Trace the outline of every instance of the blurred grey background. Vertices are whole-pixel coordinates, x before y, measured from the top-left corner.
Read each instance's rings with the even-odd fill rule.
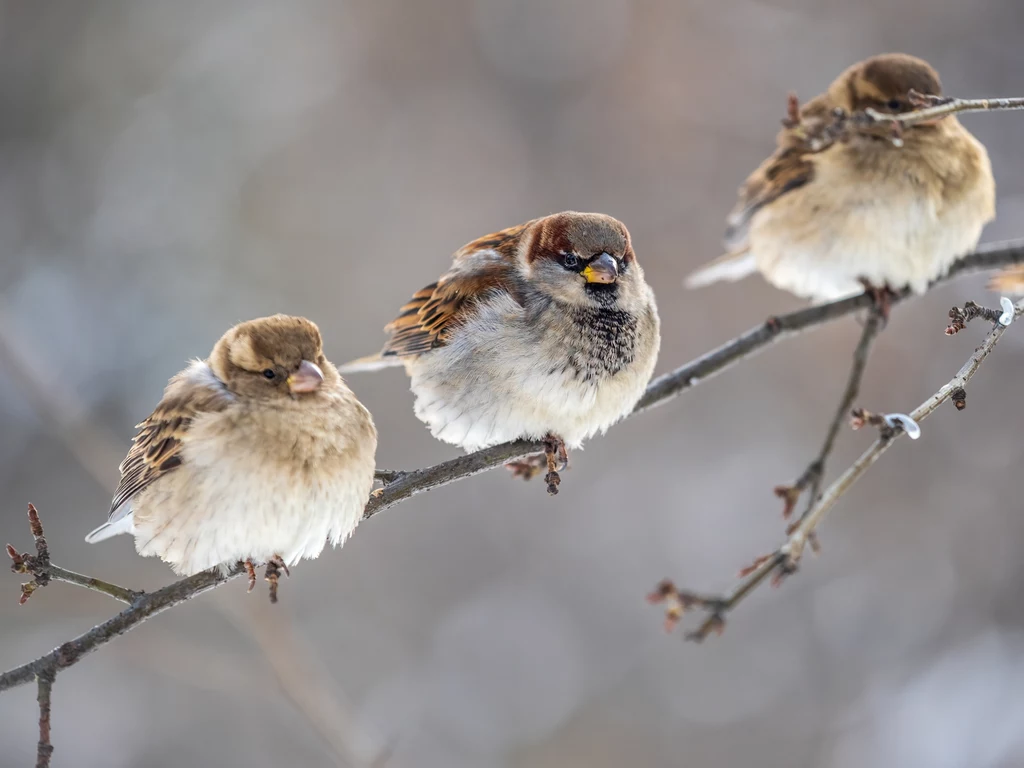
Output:
[[[446,269],[451,252],[473,237],[559,209],[600,210],[625,220],[661,304],[662,373],[798,302],[755,279],[689,294],[680,283],[687,270],[717,254],[723,218],[743,177],[770,151],[789,89],[810,99],[850,62],[897,49],[929,58],[952,95],[1024,95],[1023,6],[1014,0],[825,0],[540,0],[109,2],[0,3],[0,539],[29,549],[25,502],[38,505],[59,564],[136,588],[155,588],[173,579],[161,562],[138,559],[127,537],[89,547],[81,537],[102,520],[135,425],[155,405],[168,378],[236,321],[282,310],[318,321],[335,362],[377,350],[384,326],[410,294]],[[735,614],[724,636],[699,647],[667,634],[643,595],[663,576],[697,589],[726,589],[738,567],[780,543],[783,528],[772,486],[791,481],[817,450],[842,385],[860,326],[849,318],[768,351],[657,410],[625,422],[578,454],[556,500],[499,470],[416,498],[366,523],[345,547],[295,569],[275,610],[239,581],[155,619],[59,677],[54,692],[54,766],[371,765],[453,768],[907,766],[983,768],[1024,764],[1024,494],[1021,391],[1024,333],[1010,333],[971,386],[966,413],[942,408],[916,443],[901,441],[845,499],[822,532],[823,553],[780,589],[759,592]],[[975,276],[898,307],[869,364],[861,405],[907,412],[945,382],[969,355],[984,329],[944,337],[945,310],[966,299],[993,301]],[[19,608],[17,576],[0,583],[0,667],[14,667],[116,613],[107,598],[56,583]],[[457,455],[416,421],[404,374],[395,370],[349,380],[378,422],[380,467],[417,468]],[[991,152],[1001,200],[986,241],[1024,235],[1024,117],[1011,113],[963,118]],[[0,766],[30,764],[36,743],[34,688],[0,695]],[[855,457],[873,436],[844,430],[830,476]]]

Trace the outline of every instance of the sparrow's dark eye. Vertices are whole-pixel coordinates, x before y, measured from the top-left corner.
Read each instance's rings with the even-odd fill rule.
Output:
[[[576,269],[579,265],[579,260],[577,256],[571,252],[567,254],[563,254],[562,261],[563,266],[568,269]]]
[[[262,374],[266,379],[271,380],[275,378],[276,374],[273,369],[268,368],[262,371]]]
[[[898,99],[890,99],[887,103],[888,108],[894,111],[899,111],[902,109],[903,105],[902,101]]]

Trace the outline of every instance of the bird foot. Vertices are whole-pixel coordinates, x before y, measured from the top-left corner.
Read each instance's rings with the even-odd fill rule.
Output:
[[[255,587],[257,578],[255,567],[251,559],[248,559],[243,562],[248,578],[248,586],[247,593],[251,593]]]
[[[564,470],[568,468],[568,456],[564,441],[559,437],[549,434],[544,439],[545,451],[544,455],[547,471],[545,478],[546,487],[548,495],[556,495],[561,481],[559,469]]]
[[[860,277],[859,282],[864,286],[865,292],[870,296],[875,309],[887,324],[891,309],[891,300],[898,295],[887,284],[880,287],[876,286],[868,280]]]
[[[556,436],[550,434],[544,437],[544,453],[528,456],[518,460],[508,462],[504,465],[511,471],[514,477],[522,478],[528,481],[546,471],[544,478],[548,494],[555,496],[558,492],[558,485],[562,482],[558,471],[563,471],[569,467],[568,455],[564,442]]]
[[[270,602],[273,604],[278,602],[278,586],[280,574],[283,572],[286,576],[290,577],[290,570],[280,555],[275,555],[267,562],[264,579],[269,583],[269,590]]]

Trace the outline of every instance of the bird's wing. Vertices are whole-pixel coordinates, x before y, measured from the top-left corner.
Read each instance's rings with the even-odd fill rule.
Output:
[[[456,252],[452,268],[436,282],[420,290],[402,308],[399,316],[384,328],[390,336],[381,354],[382,358],[418,355],[445,344],[451,332],[469,317],[480,300],[502,290],[516,296],[518,279],[515,268],[518,245],[529,224],[522,224],[475,240]]]
[[[783,195],[810,182],[814,176],[814,155],[805,144],[805,130],[818,128],[824,123],[831,121],[833,104],[827,95],[823,93],[800,107],[801,126],[796,128],[783,128],[777,135],[775,152],[768,158],[748,177],[739,190],[737,203],[727,218],[727,226],[724,239],[726,249],[730,252],[737,252],[746,248],[750,222],[755,213]],[[834,151],[827,148],[824,152]]]
[[[234,398],[205,362],[195,361],[186,369],[172,378],[162,399],[151,415],[137,426],[138,432],[126,457],[120,465],[120,481],[110,507],[110,522],[127,513],[127,502],[157,479],[181,465],[183,441],[195,418],[200,414],[221,411],[233,402]]]
[[[755,213],[785,194],[810,182],[814,175],[814,165],[807,151],[794,146],[780,149],[763,163],[741,186],[737,203],[727,218],[727,226],[724,239],[726,248],[732,253],[746,248],[750,222]]]

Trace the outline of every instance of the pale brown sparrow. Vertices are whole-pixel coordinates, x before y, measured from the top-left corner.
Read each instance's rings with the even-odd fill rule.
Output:
[[[829,300],[861,292],[865,283],[876,288],[923,290],[958,258],[975,248],[984,225],[995,216],[995,186],[988,155],[983,145],[952,116],[905,127],[898,145],[886,131],[854,133],[848,142],[837,142],[820,152],[811,151],[803,137],[803,129],[832,119],[836,108],[852,113],[867,109],[894,114],[912,111],[909,95],[912,90],[927,97],[941,95],[939,76],[925,61],[902,53],[875,56],[850,67],[821,95],[799,108],[800,125],[781,130],[777,150],[743,183],[735,209],[729,217],[726,238],[728,253],[691,274],[686,283],[693,288],[723,279],[736,280],[758,270],[773,285],[810,299]]]
[[[303,558],[317,558],[327,542],[338,546],[359,524],[373,483],[377,436],[371,416],[344,383],[333,365],[324,357],[318,326],[304,318],[276,315],[239,324],[223,335],[206,361],[196,360],[170,380],[163,398],[151,416],[142,423],[121,469],[121,480],[112,503],[109,520],[85,538],[92,543],[120,533],[133,533],[139,554],[159,557],[180,574],[189,574],[246,560],[252,585],[254,562],[285,568]]]

